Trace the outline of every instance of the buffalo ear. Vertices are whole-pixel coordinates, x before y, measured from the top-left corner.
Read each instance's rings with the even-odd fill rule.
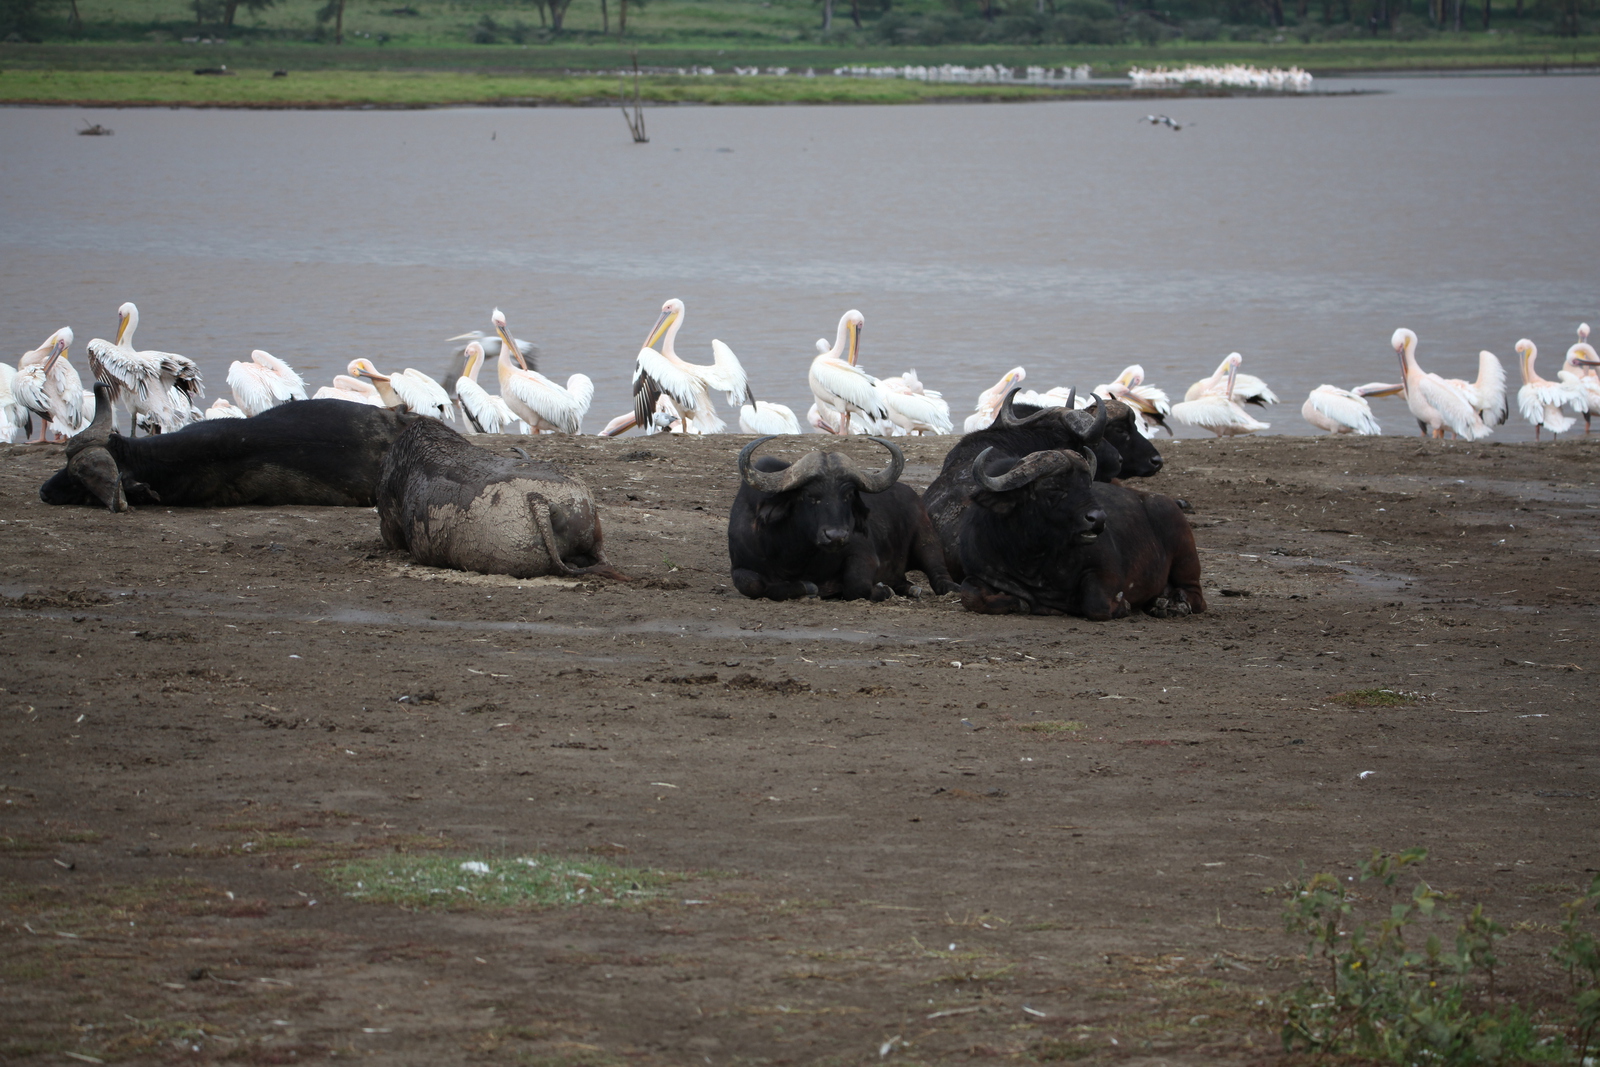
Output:
[[[973,503],[999,515],[1009,515],[1019,504],[1020,491],[1008,491],[1000,492],[984,489],[974,494],[972,498]]]
[[[758,504],[756,511],[758,519],[762,524],[781,523],[788,519],[792,510],[792,500],[788,494],[775,494],[769,496]]]

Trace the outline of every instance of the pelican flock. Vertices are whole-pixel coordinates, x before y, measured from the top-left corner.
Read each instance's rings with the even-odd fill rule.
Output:
[[[813,402],[803,418],[782,404],[758,397],[744,366],[729,344],[712,337],[710,364],[689,363],[675,349],[687,313],[681,298],[665,300],[633,362],[631,411],[610,420],[600,434],[645,433],[707,434],[729,431],[765,435],[799,434],[808,426],[829,434],[946,435],[983,429],[994,421],[1005,396],[1015,389],[1018,405],[1084,408],[1090,394],[1115,398],[1133,410],[1135,427],[1146,437],[1174,433],[1174,422],[1223,437],[1271,429],[1253,412],[1279,402],[1267,382],[1242,370],[1243,355],[1233,351],[1174,403],[1137,362],[1083,394],[1068,384],[1023,391],[1027,368],[1015,365],[977,395],[971,414],[954,416],[943,393],[924,384],[916,368],[878,378],[860,362],[864,315],[852,308],[839,318],[833,340],[817,339],[806,376]],[[442,382],[413,367],[385,374],[370,357],[360,357],[309,396],[407,410],[457,424],[468,434],[581,433],[596,391],[592,378],[579,372],[558,383],[538,371],[538,345],[514,336],[503,312],[493,309],[488,331],[477,329],[446,339],[455,346]],[[127,412],[131,434],[172,432],[201,419],[244,418],[307,398],[310,387],[289,362],[259,348],[228,366],[230,396],[200,408],[205,386],[195,360],[176,353],[134,347],[140,310],[130,301],[121,305],[112,339],[94,338],[84,347],[94,381],[103,383],[115,408]],[[1369,436],[1383,433],[1371,400],[1401,396],[1425,436],[1480,440],[1506,421],[1512,410],[1504,366],[1490,350],[1479,351],[1475,378],[1447,378],[1419,366],[1417,333],[1402,326],[1390,338],[1402,375],[1399,383],[1374,382],[1347,389],[1324,383],[1310,392],[1300,410],[1306,424],[1328,433]],[[0,362],[0,442],[66,440],[92,421],[93,398],[72,362],[73,329],[61,326],[11,366]],[[1600,407],[1600,362],[1585,322],[1553,381],[1535,371],[1536,347],[1527,337],[1516,343],[1522,377],[1515,408],[1541,439],[1571,430],[1582,416],[1586,435]],[[497,390],[477,380],[490,359],[496,363]]]

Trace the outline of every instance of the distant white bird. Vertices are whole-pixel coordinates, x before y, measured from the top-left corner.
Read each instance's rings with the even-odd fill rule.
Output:
[[[448,339],[451,343],[458,341],[465,342],[478,341],[483,349],[485,362],[497,359],[500,353],[501,341],[497,334],[488,334],[480,330],[474,330]],[[529,341],[518,339],[517,343],[522,365],[530,369],[536,369],[540,351],[539,346]],[[459,357],[464,359],[465,345],[451,353],[453,358]]]
[[[1009,371],[995,384],[978,395],[974,412],[965,419],[963,427],[965,432],[972,432],[986,428],[993,423],[1006,394],[1027,376],[1023,366],[1016,366]]]
[[[13,389],[17,373],[16,367],[0,361],[0,444],[8,444],[12,442],[19,429],[28,423],[29,416],[27,409],[17,402]]]
[[[833,420],[828,416],[837,416],[838,433],[849,434],[851,413],[856,413],[881,421],[889,419],[889,410],[877,388],[877,379],[855,365],[859,352],[859,339],[865,316],[852,308],[841,317],[835,342],[827,351],[819,353],[811,363],[808,380],[823,420],[832,426]]]
[[[679,358],[675,351],[675,338],[684,321],[685,309],[682,299],[672,298],[664,303],[657,321],[638,354],[632,381],[636,422],[649,430],[660,398],[667,397],[684,424],[684,432],[717,433],[726,428],[710,397],[715,390],[725,393],[729,404],[736,407],[755,402],[743,367],[731,349],[719,340],[712,340],[713,362],[710,366],[691,364]],[[660,352],[652,347],[660,343]]]
[[[924,389],[913,367],[901,375],[878,379],[877,389],[888,410],[889,421],[903,434],[951,434],[953,430],[948,404],[939,392]]]
[[[228,418],[244,418],[251,417],[243,410],[223,397],[215,399],[210,407],[204,411],[204,420],[212,420]]]
[[[793,410],[783,405],[758,400],[753,403],[742,404],[740,408],[739,425],[742,433],[768,435],[799,434],[802,430]]]
[[[303,400],[307,398],[305,382],[287,363],[263,350],[252,350],[250,363],[235,360],[230,366],[227,381],[237,406],[249,417],[292,400]]]
[[[372,383],[386,407],[401,408],[445,421],[454,421],[453,405],[442,387],[430,377],[422,372],[410,368],[392,375],[380,373],[371,361],[363,357],[352,361],[346,370],[353,377],[365,377]]]
[[[1175,131],[1182,130],[1182,125],[1165,115],[1146,115],[1141,121],[1154,125],[1164,125]]]
[[[1455,388],[1478,413],[1486,426],[1494,427],[1505,423],[1509,413],[1505,371],[1497,357],[1486,349],[1479,352],[1479,376],[1473,381],[1458,379],[1444,379],[1445,383]]]
[[[1543,379],[1533,369],[1538,350],[1531,340],[1525,338],[1517,341],[1515,349],[1520,356],[1523,385],[1517,395],[1519,411],[1528,422],[1534,425],[1538,442],[1542,430],[1547,430],[1555,436],[1570,429],[1576,421],[1560,409],[1563,405],[1584,403],[1584,396],[1562,382]]]
[[[88,421],[83,412],[81,379],[70,361],[69,352],[74,332],[66,326],[52,333],[40,347],[20,357],[12,389],[16,402],[22,405],[38,423],[38,441],[45,441],[48,423],[61,438],[77,433]]]
[[[1223,396],[1225,391],[1224,384],[1230,383],[1231,397],[1235,402],[1263,407],[1278,402],[1278,398],[1261,379],[1252,375],[1236,373],[1243,357],[1235,351],[1224,359],[1212,375],[1191,385],[1185,395],[1185,401],[1193,401],[1205,396]]]
[[[1372,413],[1366,397],[1396,395],[1404,391],[1404,384],[1370,383],[1350,390],[1323,384],[1312,391],[1302,407],[1302,417],[1314,427],[1337,434],[1381,435],[1381,427]]]
[[[132,341],[139,319],[138,309],[131,301],[120,306],[118,329],[114,340],[92,339],[87,346],[89,364],[97,380],[107,385],[113,402],[120,402],[129,411],[134,430],[140,427],[154,428],[155,432],[166,432],[189,424],[193,399],[204,395],[203,380],[193,360],[174,353],[134,350]]]
[[[311,399],[337,399],[381,407],[386,405],[374,386],[357,378],[344,375],[335,375],[332,385],[320,387]]]
[[[1090,392],[1094,395],[1109,396],[1122,401],[1135,411],[1137,429],[1146,437],[1153,437],[1158,430],[1166,430],[1170,436],[1172,432],[1164,420],[1172,409],[1168,395],[1161,389],[1143,384],[1144,372],[1141,364],[1127,366],[1113,382],[1098,385]]]
[[[1186,424],[1209,430],[1220,437],[1252,433],[1269,428],[1270,424],[1261,422],[1249,414],[1235,399],[1237,369],[1243,359],[1238,353],[1232,353],[1224,361],[1221,369],[1224,373],[1222,381],[1213,386],[1210,378],[1190,388],[1190,394],[1195,394],[1200,386],[1207,386],[1197,395],[1171,407],[1171,416]]]
[[[486,349],[479,341],[471,340],[465,347],[465,363],[463,371],[456,381],[457,401],[462,410],[466,431],[487,434],[517,432],[525,425],[502,397],[491,394],[477,382],[477,376],[486,358]]]
[[[1476,440],[1489,436],[1493,431],[1463,392],[1436,374],[1422,370],[1416,360],[1417,334],[1406,328],[1399,328],[1392,336],[1391,343],[1399,358],[1408,407],[1417,420],[1423,436],[1443,437],[1446,427],[1464,440]]]
[[[496,307],[491,317],[502,340],[498,364],[501,397],[513,413],[528,424],[535,435],[545,431],[580,434],[582,421],[591,404],[594,390],[592,380],[583,374],[572,374],[564,388],[538,372],[513,365],[513,353],[519,353],[519,347],[510,332],[504,315]]]
[[[1574,403],[1574,410],[1583,416],[1585,424],[1585,435],[1589,435],[1591,419],[1596,414],[1600,414],[1600,374],[1596,373],[1595,363],[1600,362],[1600,357],[1586,339],[1589,333],[1588,323],[1579,326],[1579,342],[1568,349],[1563,367],[1558,373],[1558,379],[1581,398],[1581,403]]]

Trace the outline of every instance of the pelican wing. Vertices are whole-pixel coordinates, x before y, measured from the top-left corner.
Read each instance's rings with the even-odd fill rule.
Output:
[[[1443,426],[1449,429],[1464,440],[1476,440],[1489,436],[1493,431],[1485,423],[1463,393],[1451,386],[1435,374],[1425,372],[1417,375],[1412,383],[1419,397],[1438,412]]]
[[[1311,391],[1305,406],[1320,414],[1337,427],[1343,427],[1359,435],[1381,435],[1381,428],[1364,399],[1344,390],[1325,385]],[[1307,420],[1312,421],[1308,413]]]
[[[888,409],[877,389],[877,380],[864,370],[843,360],[820,354],[811,364],[809,380],[813,393],[821,406],[840,411],[847,410],[868,415],[880,420],[888,418]]]
[[[1235,376],[1234,399],[1241,402],[1262,406],[1277,403],[1279,399],[1265,383],[1256,376],[1240,373]]]
[[[880,393],[888,411],[888,417],[896,426],[911,432],[924,430],[939,434],[953,433],[948,404],[937,396],[924,393],[894,390],[880,384]]]
[[[270,376],[266,369],[256,364],[235,361],[230,366],[226,381],[234,397],[234,401],[243,412],[252,416],[276,406],[287,398],[280,396],[269,380]]]
[[[1197,400],[1182,402],[1172,406],[1171,416],[1186,424],[1209,430],[1220,435],[1253,432],[1269,428],[1270,424],[1260,422],[1248,414],[1239,404],[1221,396],[1205,396]]]
[[[11,384],[12,395],[17,403],[42,420],[48,420],[52,414],[45,386],[45,377],[42,365],[34,364],[25,367],[17,372]]]
[[[633,380],[635,412],[640,424],[648,426],[661,396],[667,396],[680,412],[695,411],[695,417],[710,413],[710,402],[706,383],[690,365],[669,358],[652,348],[642,348],[638,354]]]
[[[757,400],[754,404],[741,405],[739,421],[741,431],[748,434],[771,435],[800,434],[801,430],[798,420],[792,410],[785,406]]]
[[[148,398],[150,376],[152,369],[139,353],[118,346],[107,340],[96,338],[90,340],[86,346],[91,370],[97,380],[107,386],[112,400],[121,399],[124,390],[134,392],[141,401]]]
[[[498,434],[504,432],[506,426],[512,421],[503,416],[512,414],[501,399],[494,396],[472,379],[462,376],[457,379],[457,395],[467,422],[483,434]]]
[[[740,406],[754,401],[744,368],[729,346],[717,339],[711,341],[714,356],[712,368],[701,368],[701,375],[709,388],[724,391],[731,406]]]
[[[403,372],[390,376],[390,386],[410,410],[445,421],[455,421],[449,396],[437,382],[424,373],[408,367]]]
[[[519,370],[502,380],[502,394],[514,412],[523,407],[536,417],[538,421],[529,420],[534,427],[547,426],[573,435],[581,431],[581,414],[573,397],[564,389],[538,372]]]
[[[64,430],[75,431],[83,426],[87,419],[83,407],[83,389],[81,379],[76,369],[67,359],[65,353],[57,361],[46,382],[46,392],[50,399],[52,407],[52,421]]]
[[[1483,349],[1479,355],[1479,374],[1473,385],[1472,404],[1481,414],[1486,424],[1499,425],[1506,423],[1509,413],[1509,407],[1506,385],[1506,375],[1503,366],[1493,353]]]

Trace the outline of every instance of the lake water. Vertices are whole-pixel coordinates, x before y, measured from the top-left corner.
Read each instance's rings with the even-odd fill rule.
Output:
[[[489,325],[491,307],[504,308],[516,333],[542,345],[541,369],[558,380],[581,370],[597,382],[588,431],[628,408],[632,358],[668,296],[688,304],[678,353],[708,363],[712,336],[727,342],[747,365],[758,395],[805,411],[813,346],[851,306],[865,313],[861,363],[882,376],[913,366],[965,416],[977,392],[1019,362],[1033,387],[1096,385],[1134,361],[1176,398],[1232,349],[1286,401],[1265,416],[1275,432],[1310,433],[1297,408],[1312,386],[1398,379],[1389,337],[1402,324],[1419,332],[1422,365],[1450,376],[1472,376],[1480,347],[1497,353],[1518,385],[1513,343],[1525,335],[1540,344],[1540,370],[1553,379],[1580,319],[1600,324],[1600,79],[1581,75],[1323,80],[1319,88],[1369,93],[1304,97],[886,107],[655,108],[647,113],[652,143],[634,146],[614,109],[461,109],[380,113],[0,108],[0,337],[14,356],[65,323],[84,341],[114,332],[116,306],[131,298],[141,307],[138,347],[184,352],[200,361],[210,396],[224,395],[227,363],[265,347],[321,385],[355,356],[441,373],[452,334]],[[1388,433],[1416,432],[1401,400],[1373,404]],[[1137,121],[1154,110],[1186,124],[1181,133]],[[80,119],[114,127],[114,137],[76,137]],[[1516,416],[1496,439],[1532,438]]]

